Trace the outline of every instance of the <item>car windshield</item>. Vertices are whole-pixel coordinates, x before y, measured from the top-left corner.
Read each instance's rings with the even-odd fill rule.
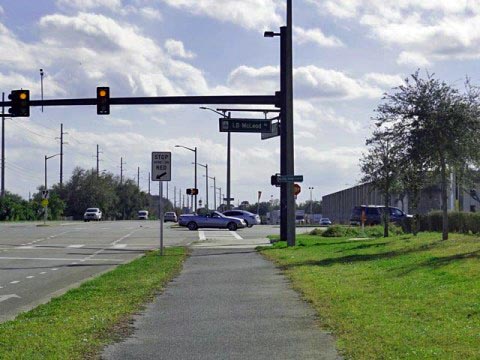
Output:
[[[88,212],[96,212],[99,210],[96,208],[89,208],[85,211]]]
[[[145,215],[148,213],[145,211],[139,211],[138,214],[141,215]]]

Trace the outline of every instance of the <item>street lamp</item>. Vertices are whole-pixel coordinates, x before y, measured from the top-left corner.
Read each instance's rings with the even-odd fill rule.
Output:
[[[51,156],[49,156],[45,155],[45,161],[44,166],[45,174],[44,185],[45,189],[43,190],[47,191],[48,190],[47,183],[47,161],[52,158],[60,155],[59,153]],[[46,222],[48,217],[48,203],[45,207],[44,216],[44,222]]]
[[[194,149],[181,145],[175,145],[175,147],[183,148],[193,152],[195,153],[195,163],[194,161],[195,167],[194,182],[194,186],[196,190],[197,188],[197,147],[194,148]],[[197,195],[192,195],[192,203],[194,197],[194,205],[192,206],[196,212],[197,208]]]
[[[227,182],[226,180],[227,186],[227,207],[228,211],[230,209],[231,201],[231,146],[231,132],[227,132]],[[220,115],[223,117],[226,117],[230,118],[232,113],[228,113],[228,117],[226,111],[222,112],[220,112],[211,108],[207,107],[200,107],[200,109],[204,110],[208,110]]]
[[[313,215],[313,207],[312,196],[312,192],[314,189],[314,187],[310,187],[308,188],[310,191],[310,221],[312,221]]]
[[[208,177],[209,179],[208,172],[208,164],[202,164],[198,163],[198,165],[205,168],[206,170],[206,176],[205,174],[206,180],[206,197],[205,206],[207,210],[208,208]]]

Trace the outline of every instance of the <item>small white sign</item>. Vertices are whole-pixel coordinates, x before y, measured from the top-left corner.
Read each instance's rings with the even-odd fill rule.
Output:
[[[171,181],[171,152],[152,152],[152,172],[151,170],[152,177],[152,181]]]
[[[49,191],[47,190],[42,190],[42,199],[49,199]]]

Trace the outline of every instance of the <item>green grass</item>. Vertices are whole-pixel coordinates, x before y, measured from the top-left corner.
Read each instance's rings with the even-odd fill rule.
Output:
[[[95,358],[104,345],[119,339],[123,333],[130,331],[128,325],[132,315],[142,309],[143,304],[149,302],[180,270],[187,251],[183,248],[167,248],[163,257],[159,257],[157,252],[149,252],[144,256],[85,283],[50,302],[18,316],[15,320],[0,324],[0,359],[76,359]]]
[[[480,237],[452,234],[449,241],[441,241],[441,233],[422,233],[417,236],[401,235],[385,239],[350,240],[346,238],[327,238],[309,235],[297,236],[297,247],[288,248],[282,241],[269,248],[262,249],[262,253],[282,267],[293,284],[316,309],[322,325],[332,330],[336,336],[338,346],[347,358],[360,359],[480,359]]]

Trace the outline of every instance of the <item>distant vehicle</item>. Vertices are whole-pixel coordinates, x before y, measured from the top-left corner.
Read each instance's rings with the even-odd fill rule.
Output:
[[[138,214],[137,216],[139,220],[148,220],[149,212],[145,210],[141,210],[137,212],[139,213]]]
[[[84,220],[85,222],[89,222],[90,220],[99,221],[102,219],[102,213],[99,208],[89,208],[85,211],[84,216]]]
[[[189,230],[196,230],[199,228],[225,228],[231,231],[235,231],[239,228],[244,228],[246,225],[245,221],[242,219],[226,216],[218,211],[214,211],[206,214],[205,215],[189,214],[180,215],[179,221],[179,225],[188,227]]]
[[[364,205],[360,206],[356,206],[352,209],[352,213],[350,219],[350,225],[361,225],[361,221],[362,211],[366,212],[365,213],[365,225],[377,225],[382,223],[385,206],[369,205],[367,206]],[[406,214],[401,210],[397,208],[393,207],[388,207],[389,215],[389,221],[397,224],[401,223],[405,219],[413,216]]]
[[[178,221],[177,216],[175,212],[166,212],[164,215],[164,222],[176,222]]]
[[[223,212],[223,215],[236,218],[243,219],[245,222],[247,227],[254,227],[252,226],[257,225],[261,224],[261,220],[259,215],[246,211],[242,210],[228,210]]]
[[[328,218],[321,218],[320,221],[320,225],[324,226],[328,226],[333,224],[332,223],[330,219]]]

